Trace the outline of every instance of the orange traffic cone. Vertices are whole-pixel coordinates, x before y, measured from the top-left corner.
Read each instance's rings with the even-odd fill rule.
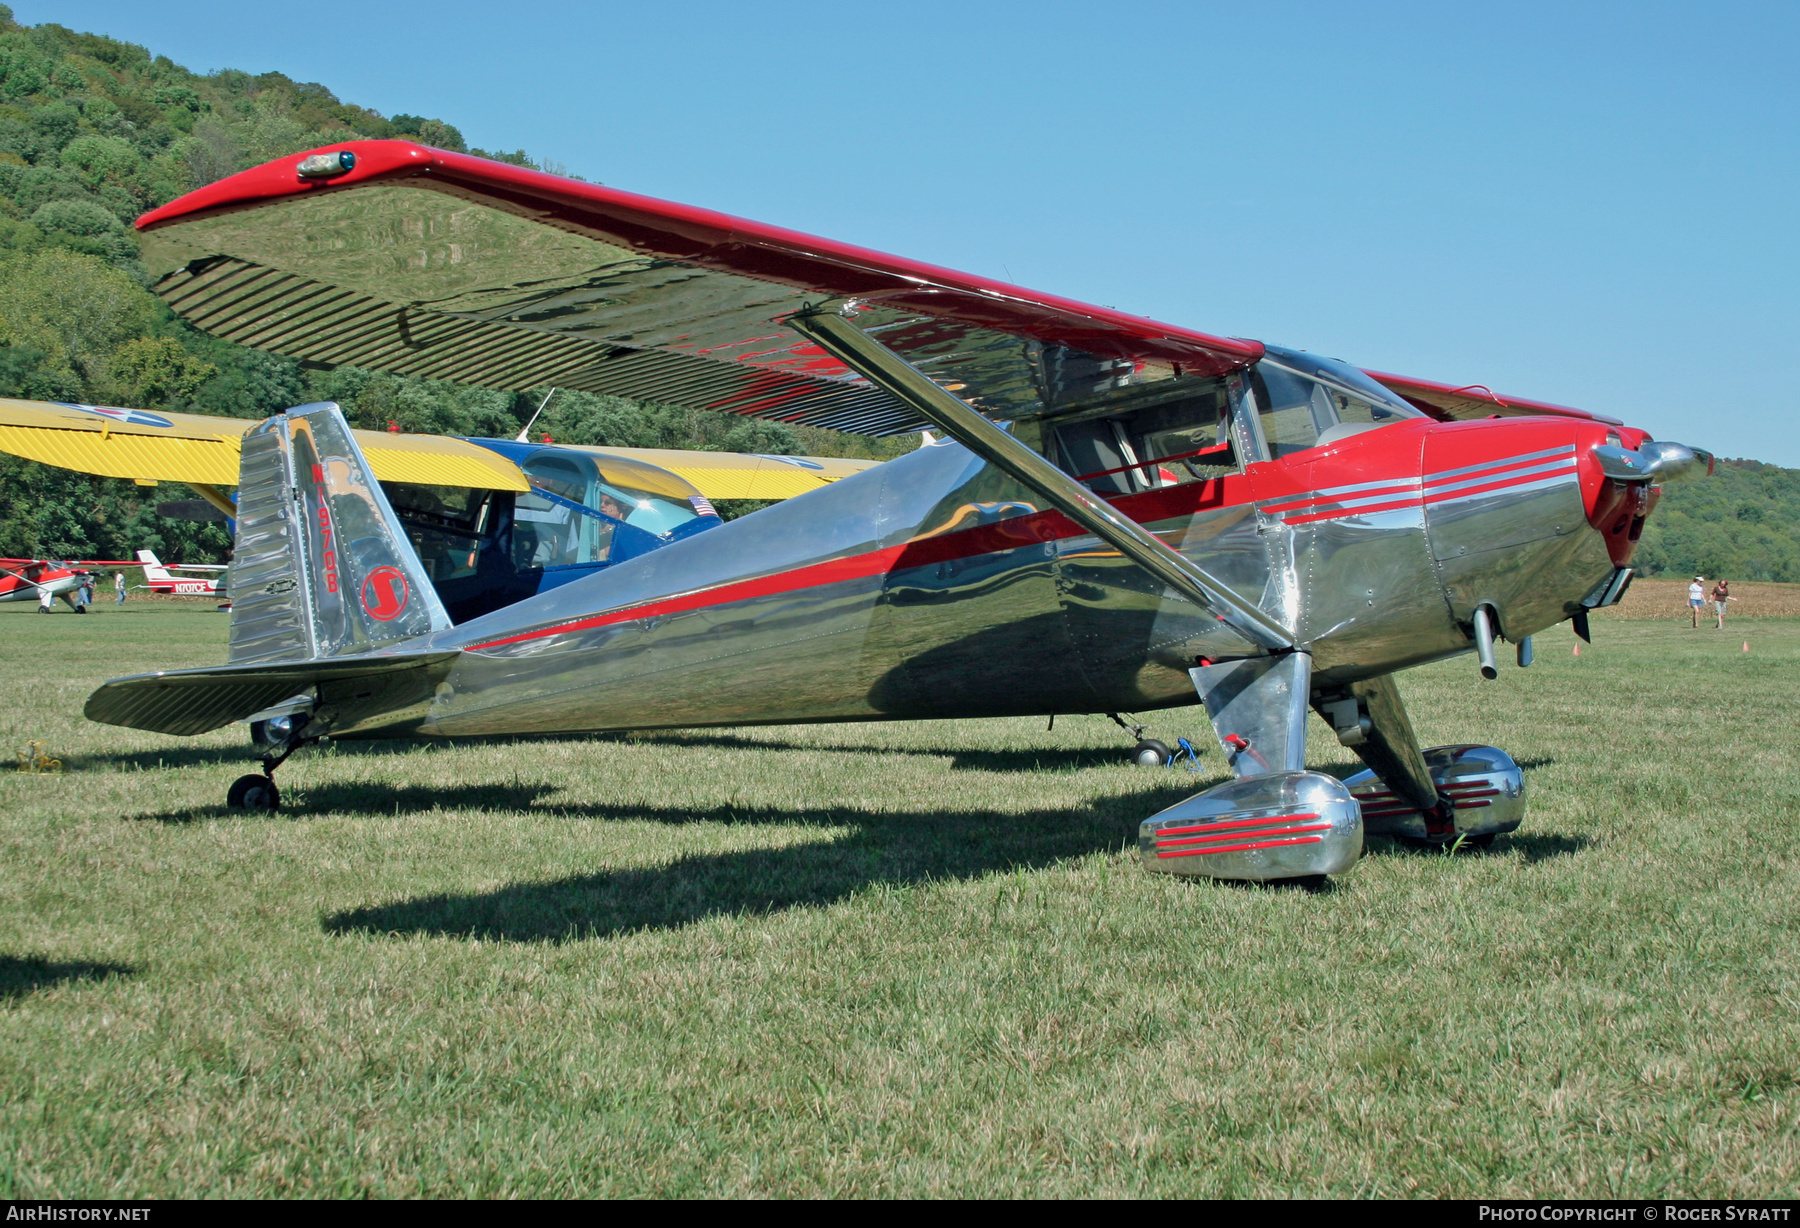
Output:
[[[1580,645],[1578,641],[1574,646],[1573,655],[1578,658],[1580,654]]]
[[[1747,640],[1743,644],[1742,652],[1749,653],[1749,646]]]

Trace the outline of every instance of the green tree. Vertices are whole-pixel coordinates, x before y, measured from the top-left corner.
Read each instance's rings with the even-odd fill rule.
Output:
[[[127,343],[117,352],[112,367],[113,384],[120,392],[119,400],[129,405],[168,408],[185,404],[199,388],[218,372],[218,367],[193,355],[172,337],[142,337]]]
[[[90,256],[56,247],[0,258],[0,342],[41,350],[48,368],[72,375],[91,391],[109,388],[108,371],[115,354],[126,342],[151,331],[157,317],[157,303],[132,278]]]

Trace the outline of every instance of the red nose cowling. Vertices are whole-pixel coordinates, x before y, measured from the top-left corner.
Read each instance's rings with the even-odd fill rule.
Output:
[[[1603,536],[1612,563],[1622,568],[1630,563],[1647,518],[1660,497],[1660,488],[1645,482],[1625,482],[1605,477],[1590,452],[1594,446],[1608,443],[1634,450],[1650,438],[1647,432],[1630,428],[1577,425],[1576,436],[1584,503],[1590,524]]]

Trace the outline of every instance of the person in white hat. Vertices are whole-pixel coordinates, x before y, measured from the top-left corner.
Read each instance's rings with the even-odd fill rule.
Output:
[[[1689,586],[1688,595],[1693,628],[1698,629],[1698,617],[1703,605],[1705,596],[1704,583],[1704,577],[1697,575]]]

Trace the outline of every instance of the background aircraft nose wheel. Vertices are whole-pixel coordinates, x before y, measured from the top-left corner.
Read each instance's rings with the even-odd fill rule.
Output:
[[[279,807],[279,791],[271,776],[258,774],[240,777],[228,790],[227,805],[236,809],[264,810],[273,811]]]

